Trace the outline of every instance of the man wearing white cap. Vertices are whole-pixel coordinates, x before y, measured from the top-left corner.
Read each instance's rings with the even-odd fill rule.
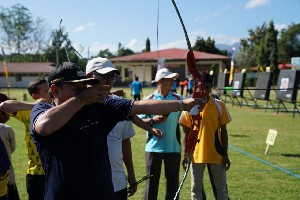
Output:
[[[150,174],[154,176],[151,179],[146,181],[144,196],[144,199],[150,200],[157,199],[158,188],[162,161],[164,161],[166,184],[166,199],[173,199],[176,193],[179,183],[179,175],[181,154],[180,133],[179,134],[178,119],[181,112],[172,112],[166,115],[139,115],[143,120],[152,126],[161,130],[164,134],[161,140],[147,132],[147,142],[145,150],[146,152],[146,174]],[[180,100],[183,98],[178,94],[172,93],[172,86],[174,78],[178,78],[179,74],[170,72],[167,68],[163,68],[157,71],[154,82],[157,82],[157,90],[152,94],[144,99],[163,100]]]
[[[144,100],[135,102],[131,100],[121,99],[116,99],[110,96],[110,90],[108,85],[100,85],[98,80],[91,78],[87,78],[84,72],[74,63],[67,62],[53,69],[49,75],[48,82],[54,103],[50,104],[43,102],[36,104],[32,110],[30,120],[31,135],[37,147],[46,174],[45,193],[44,200],[55,200],[66,199],[79,200],[109,199],[113,200],[117,199],[114,190],[111,174],[111,169],[107,146],[107,136],[119,121],[130,120],[137,114],[145,113],[152,114],[158,113],[161,114],[186,110],[189,111],[195,104],[202,104],[196,99],[191,98],[178,101],[175,100],[165,101]]]
[[[135,132],[131,121],[121,121],[113,128],[107,137],[108,150],[111,167],[112,175],[112,179],[114,187],[114,191],[118,199],[119,200],[126,200],[127,196],[132,196],[136,192],[137,188],[136,180],[133,166],[131,144],[130,138],[134,136]],[[100,85],[109,85],[110,89],[113,85],[116,77],[119,73],[119,72],[111,62],[106,58],[97,57],[91,60],[87,63],[86,70],[87,77],[94,78],[98,80]],[[138,126],[142,128],[147,128],[144,130],[149,130],[153,134],[157,135],[158,137],[162,137],[160,130],[155,130],[146,123],[136,116],[131,120]],[[127,193],[127,180],[130,186],[129,195]],[[123,160],[127,170],[127,177],[123,165]],[[120,98],[117,96],[113,95],[114,98]]]

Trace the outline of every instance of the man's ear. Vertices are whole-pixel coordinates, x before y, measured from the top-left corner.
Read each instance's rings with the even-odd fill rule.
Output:
[[[58,86],[54,84],[53,83],[50,87],[49,91],[53,96],[54,97],[58,96]]]
[[[35,100],[40,98],[40,95],[36,93],[34,93],[31,95],[34,100],[35,98]]]

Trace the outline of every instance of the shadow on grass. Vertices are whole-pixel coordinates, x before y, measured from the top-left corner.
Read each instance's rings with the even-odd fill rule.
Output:
[[[246,135],[239,135],[235,134],[237,135],[231,135],[229,136],[236,137],[250,137]]]
[[[299,157],[300,159],[300,154],[281,154],[282,156],[289,157]]]

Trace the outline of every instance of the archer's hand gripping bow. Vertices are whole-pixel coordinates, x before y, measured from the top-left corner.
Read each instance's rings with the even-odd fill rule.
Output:
[[[176,5],[175,0],[172,0],[175,9],[181,23],[185,36],[188,48],[187,57],[187,63],[189,70],[193,77],[194,84],[194,88],[192,96],[193,98],[197,98],[204,102],[206,101],[205,92],[204,94],[203,77],[198,71],[196,67],[196,61],[191,45],[187,32],[179,11]],[[191,115],[192,119],[192,127],[188,136],[188,139],[186,144],[186,148],[188,148],[188,155],[186,165],[185,173],[174,198],[174,200],[176,200],[182,187],[185,180],[191,163],[194,150],[196,145],[199,141],[198,139],[198,135],[200,127],[201,116],[198,114],[199,112],[195,115]]]

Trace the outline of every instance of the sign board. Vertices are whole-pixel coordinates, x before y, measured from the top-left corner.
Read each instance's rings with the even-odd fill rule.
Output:
[[[266,143],[270,145],[274,145],[275,140],[277,135],[277,130],[271,129],[269,129],[268,135],[266,141]]]
[[[269,129],[268,135],[266,140],[267,146],[265,151],[265,155],[267,155],[270,145],[274,145],[275,140],[277,135],[277,130],[271,129]]]

